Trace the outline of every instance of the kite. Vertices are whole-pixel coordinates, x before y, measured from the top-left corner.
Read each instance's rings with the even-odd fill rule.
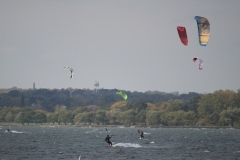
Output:
[[[194,16],[196,17],[194,19],[196,20],[198,29],[199,41],[200,45],[202,46],[206,46],[210,37],[210,24],[207,18],[202,17],[198,16]]]
[[[202,70],[203,66],[203,60],[197,57],[196,57],[192,59],[194,60],[192,61],[196,62],[198,59],[199,66],[199,70]]]
[[[68,69],[69,70],[71,75],[70,74],[70,78],[73,78],[74,74],[73,69],[67,66],[66,67],[65,65],[64,70]]]
[[[127,96],[124,92],[120,91],[115,94],[117,94],[121,96],[123,96],[121,97],[125,100],[127,100],[128,97]]]
[[[188,45],[188,39],[186,31],[186,28],[181,26],[177,26],[177,30],[179,35],[179,37],[182,43],[186,46]]]

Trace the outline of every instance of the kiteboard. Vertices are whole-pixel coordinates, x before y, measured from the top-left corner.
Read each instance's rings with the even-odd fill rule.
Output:
[[[141,137],[138,139],[143,140],[145,139]]]
[[[107,145],[110,147],[116,147],[113,145]]]

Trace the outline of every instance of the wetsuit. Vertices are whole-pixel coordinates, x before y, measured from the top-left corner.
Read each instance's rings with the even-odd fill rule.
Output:
[[[144,139],[144,135],[142,130],[141,133],[139,129],[138,132],[139,134],[140,132],[140,138]]]
[[[108,134],[107,137],[106,136],[105,141],[109,144],[107,145],[112,146],[112,142],[110,140],[112,136],[110,137]]]

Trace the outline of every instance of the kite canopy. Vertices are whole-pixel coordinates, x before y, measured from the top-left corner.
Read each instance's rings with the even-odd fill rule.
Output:
[[[192,59],[194,60],[192,61],[196,62],[198,59],[199,66],[199,70],[202,70],[203,66],[203,60],[197,57],[196,57]]]
[[[186,28],[181,26],[177,26],[177,30],[179,35],[179,37],[182,43],[187,46],[188,44],[188,40],[186,30]]]
[[[127,100],[128,97],[127,96],[124,92],[120,91],[115,94],[117,94],[121,96],[123,96],[121,97],[125,100]]]
[[[66,67],[65,65],[64,70],[68,69],[70,72],[70,78],[73,78],[74,74],[73,69],[67,66]]]
[[[201,46],[206,46],[210,37],[210,24],[207,18],[202,17],[198,16],[194,16],[196,17],[194,18],[197,22],[198,32],[199,38],[199,42]]]

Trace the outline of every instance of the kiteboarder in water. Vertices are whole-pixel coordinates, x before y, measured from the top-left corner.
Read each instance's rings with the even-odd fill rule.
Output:
[[[110,140],[112,136],[110,137],[108,134],[106,138],[105,139],[105,140],[108,144],[108,146],[112,146],[112,142]]]
[[[140,139],[144,139],[144,135],[143,131],[138,130],[138,133],[140,133]]]
[[[9,133],[13,133],[12,132],[8,127],[5,132]]]

